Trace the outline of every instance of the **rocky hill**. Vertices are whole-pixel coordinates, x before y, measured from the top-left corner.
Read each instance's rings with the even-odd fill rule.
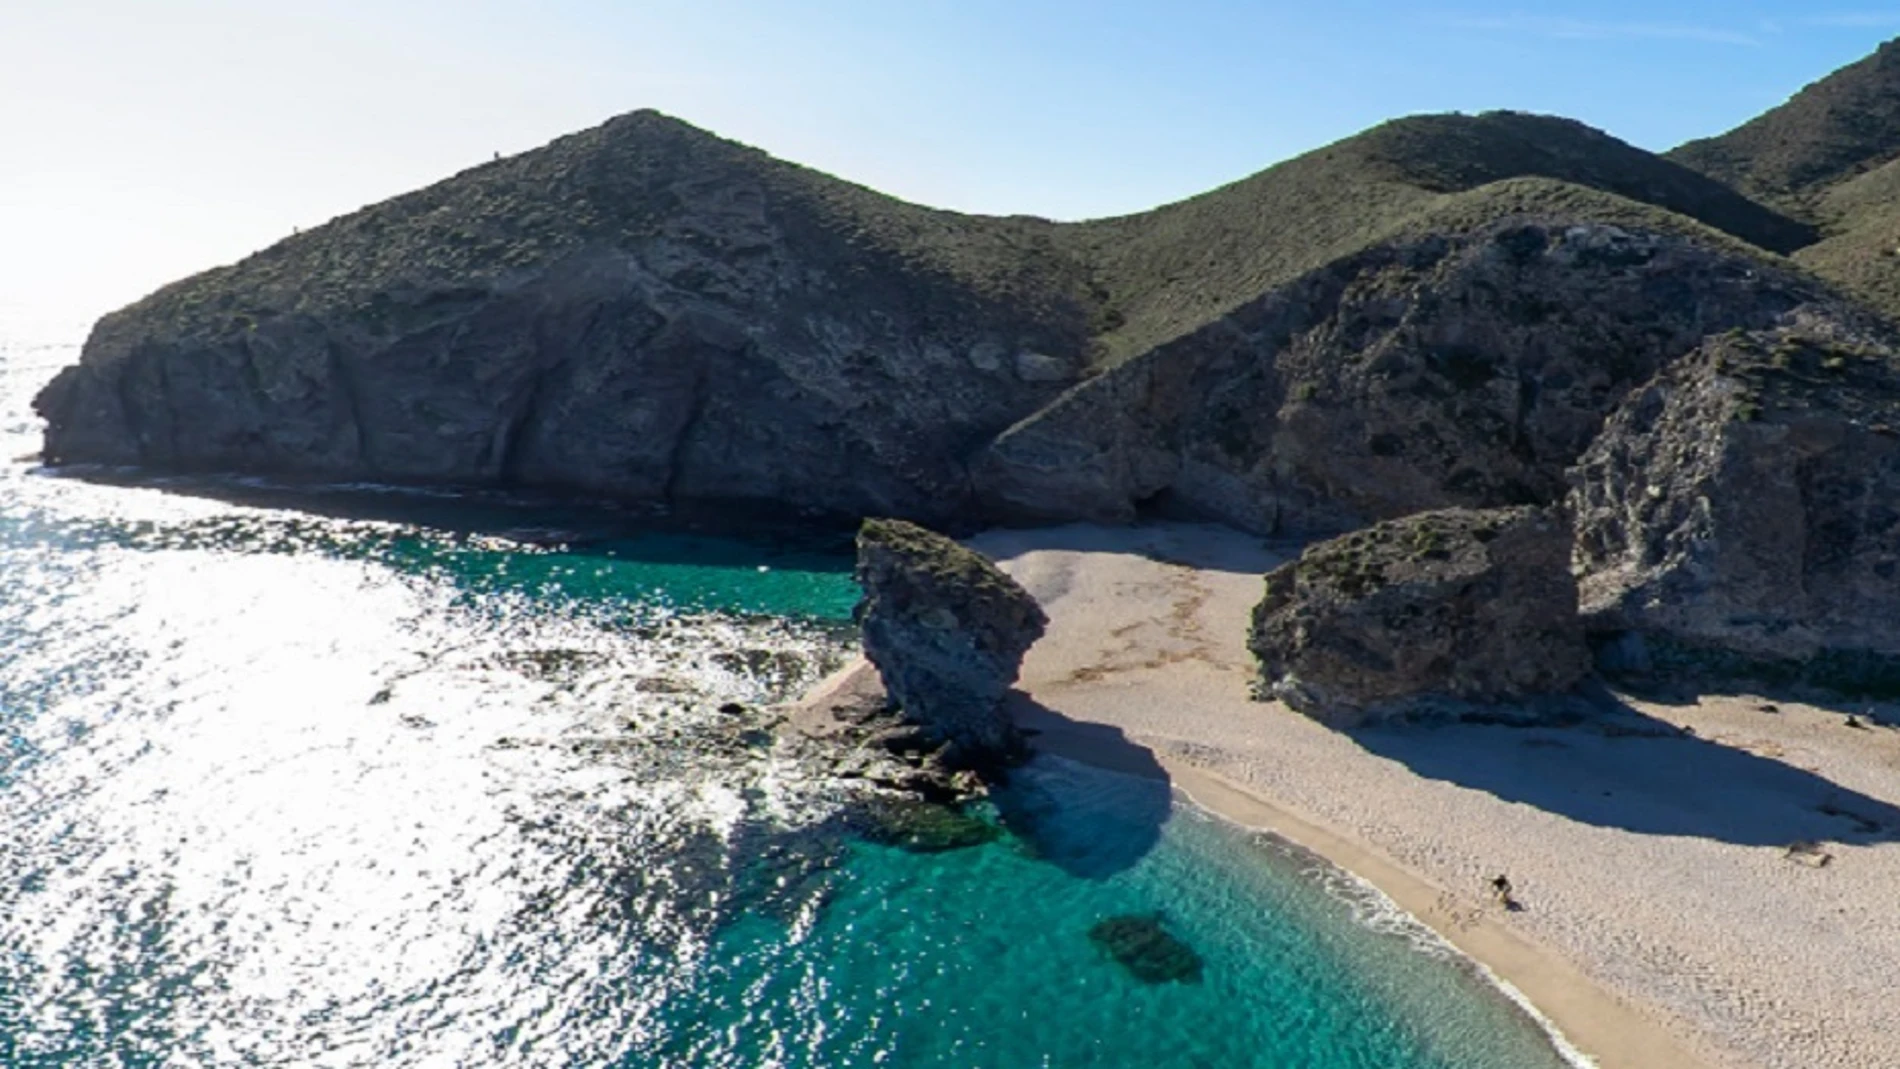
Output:
[[[1716,179],[1752,197],[1816,221],[1831,219],[1823,196],[1828,189],[1900,156],[1900,42],[1888,42],[1868,57],[1812,83],[1782,105],[1724,134],[1690,142],[1666,154],[1667,158]]]
[[[1900,546],[1892,510],[1900,269],[1900,50],[1891,45],[1734,131],[1657,157],[1573,121],[1507,112],[1402,118],[1192,199],[1135,215],[1079,223],[960,215],[905,203],[643,111],[352,214],[164,290],[99,322],[80,358],[41,393],[48,462],[356,480],[563,489],[624,500],[761,503],[777,509],[910,518],[952,528],[1183,513],[1265,533],[1320,536],[1435,510],[1514,508],[1574,517],[1583,622],[1629,660],[1773,668],[1781,678],[1900,680],[1900,638],[1888,623]],[[1339,621],[1376,619],[1342,605]]]
[[[1718,335],[1627,399],[1573,472],[1576,549],[1583,612],[1598,633],[1625,632],[1637,640],[1638,665],[1676,675],[1698,668],[1886,694],[1900,692],[1900,632],[1893,609],[1900,601],[1900,350],[1890,329],[1846,309],[1814,308],[1772,330]]]
[[[1807,228],[1703,176],[1570,121],[1511,113],[1401,119],[1191,200],[1134,216],[1080,223],[961,215],[910,205],[644,111],[336,220],[236,263],[175,284],[99,322],[79,362],[41,395],[49,461],[342,479],[563,488],[629,500],[738,500],[957,523],[1003,518],[1122,515],[1173,490],[1175,502],[1258,528],[1334,527],[1418,506],[1548,501],[1592,426],[1638,378],[1709,329],[1754,326],[1813,290],[1772,255],[1808,240]],[[1292,472],[1269,454],[1344,448],[1389,469],[1395,424],[1379,420],[1302,444],[1273,427],[1327,407],[1335,364],[1375,336],[1445,369],[1407,415],[1447,429],[1474,403],[1498,449],[1467,464],[1448,460],[1468,433],[1454,432],[1417,487],[1367,498],[1348,471]],[[1691,310],[1665,324],[1596,299],[1587,313],[1545,316],[1527,288],[1545,284],[1536,251],[1460,276],[1429,267],[1512,228],[1555,250],[1574,228],[1724,266],[1690,284],[1652,280],[1636,299]],[[1501,342],[1468,339],[1434,293],[1439,286],[1475,319],[1524,318],[1518,340],[1574,335],[1586,364],[1614,365],[1573,426],[1546,442],[1511,448],[1521,397],[1548,396],[1533,371],[1472,379]],[[1087,465],[1141,469],[1080,493],[1042,477],[1049,431],[1106,397],[1118,410],[1084,442]],[[1192,396],[1272,406],[1251,429],[1149,386],[1156,369]],[[1627,252],[1578,264],[1591,279],[1644,275]],[[1130,450],[1102,450],[1101,433],[1139,423]],[[1273,371],[1288,346],[1309,354]]]
[[[968,497],[959,458],[1075,380],[1093,360],[1102,309],[1079,265],[1051,245],[1052,224],[1030,219],[973,219],[903,204],[645,111],[339,219],[234,264],[179,282],[99,322],[78,365],[43,394],[48,458],[193,471],[240,471],[408,482],[556,486],[627,499],[726,498],[787,502],[840,511],[939,515]]]

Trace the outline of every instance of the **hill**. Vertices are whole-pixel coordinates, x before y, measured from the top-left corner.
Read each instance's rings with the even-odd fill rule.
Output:
[[[1889,41],[1867,57],[1805,87],[1785,103],[1724,134],[1687,143],[1665,154],[1666,158],[1725,183],[1746,194],[1814,222],[1829,222],[1828,207],[1819,200],[1827,189],[1888,162],[1900,153],[1900,42]]]
[[[393,291],[450,291],[500,282],[539,270],[584,248],[671,241],[704,243],[722,224],[762,223],[765,215],[821,252],[995,302],[1021,315],[1089,328],[1083,271],[1050,248],[1055,224],[1031,217],[983,218],[915,206],[724,139],[655,111],[643,109],[535,150],[476,167],[420,190],[392,198],[295,235],[231,266],[216,268],[167,287],[113,316],[145,330],[202,331],[282,313],[320,316],[356,310],[372,317]]]
[[[340,218],[231,265],[184,280],[100,321],[81,357],[40,396],[49,460],[325,478],[563,488],[628,500],[728,499],[939,520],[971,516],[979,499],[1010,508],[1040,485],[1035,449],[990,451],[1009,488],[980,484],[971,466],[1009,430],[1094,381],[1115,398],[1163,364],[1297,291],[1337,300],[1352,278],[1413,289],[1413,302],[1454,287],[1473,321],[1503,324],[1540,305],[1533,277],[1589,278],[1606,295],[1644,278],[1627,323],[1596,299],[1575,325],[1578,367],[1625,352],[1549,444],[1497,471],[1420,475],[1416,499],[1548,496],[1578,437],[1639,370],[1693,345],[1703,327],[1736,325],[1783,298],[1738,296],[1727,278],[1761,277],[1782,296],[1798,289],[1772,251],[1800,247],[1812,230],[1696,173],[1569,120],[1507,112],[1400,119],[1197,197],[1136,215],[1078,223],[966,215],[917,206],[725,140],[655,112],[637,112]],[[1154,473],[1178,471],[1178,456],[1090,491],[1106,510],[1151,494]],[[1165,412],[1122,443],[1168,457],[1186,431]],[[1290,336],[1264,334],[1228,363],[1254,369]],[[1404,264],[1439,260],[1456,245],[1466,267],[1419,275]],[[1380,331],[1383,313],[1356,305],[1338,323]],[[1400,506],[1317,486],[1362,512]],[[1651,275],[1668,263],[1694,264],[1691,283]],[[1098,426],[1140,417],[1145,399]],[[1316,348],[1348,359],[1346,338]],[[1648,235],[1630,245],[1604,225]],[[1218,464],[1262,462],[1248,449]],[[1701,301],[1680,315],[1657,303]]]
[[[1505,180],[1535,178],[1605,193],[1701,222],[1760,248],[1784,254],[1813,241],[1813,229],[1746,199],[1721,184],[1572,120],[1509,111],[1478,115],[1432,115],[1398,119],[1199,196],[1137,215],[1079,224],[1064,236],[1077,258],[1095,264],[1102,287],[1124,324],[1105,339],[1110,352],[1129,355],[1166,340],[1325,263],[1400,235],[1444,224],[1443,212],[1482,218],[1486,199],[1458,197]],[[1506,214],[1543,207],[1522,186],[1503,195],[1495,207]],[[1547,186],[1552,201],[1573,196]]]

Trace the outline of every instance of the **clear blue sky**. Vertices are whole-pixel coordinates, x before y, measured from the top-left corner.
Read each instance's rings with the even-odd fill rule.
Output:
[[[1571,115],[1652,150],[1732,126],[1900,32],[1900,6],[1775,2],[1419,3],[1396,0],[1151,0],[546,0],[505,4],[491,0],[0,0],[0,305],[91,316],[175,277],[247,254],[288,232],[631,109],[654,106],[720,133],[910,199],[965,210],[1072,218],[1132,211],[1193,193],[1404,113],[1511,108]]]

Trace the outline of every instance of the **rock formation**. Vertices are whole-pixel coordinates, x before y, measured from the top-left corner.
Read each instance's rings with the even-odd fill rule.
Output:
[[[1582,607],[1594,631],[1633,633],[1643,641],[1618,643],[1625,670],[1650,665],[1671,672],[1693,667],[1803,681],[1841,689],[1900,690],[1900,453],[1900,354],[1885,331],[1844,310],[1815,309],[1776,330],[1718,336],[1627,399],[1575,471],[1576,556]]]
[[[1094,326],[1057,266],[1000,259],[1029,256],[1049,224],[1036,219],[959,232],[932,213],[779,161],[646,111],[470,172],[293,237],[240,263],[171,286],[96,325],[81,359],[41,395],[48,460],[391,482],[555,487],[624,500],[739,499],[848,513],[950,518],[967,502],[962,456],[1081,375]]]
[[[1096,376],[1005,432],[976,460],[975,480],[989,512],[1017,521],[1128,520],[1149,500],[1258,531],[1329,532],[1425,509],[1555,503],[1565,495],[1564,471],[1589,444],[1618,400],[1709,333],[1734,326],[1763,327],[1822,290],[1814,283],[1731,250],[1677,236],[1600,224],[1514,221],[1378,247],[1311,273],[1194,332]]]
[[[232,265],[185,280],[99,322],[83,355],[40,396],[48,461],[352,480],[554,488],[632,501],[736,500],[854,515],[901,515],[929,523],[1128,517],[1150,502],[1265,531],[1326,531],[1426,507],[1555,501],[1572,460],[1618,397],[1713,330],[1763,326],[1816,289],[1763,254],[1807,241],[1807,229],[1702,176],[1570,121],[1508,113],[1401,119],[1206,195],[1139,215],[1088,223],[964,216],[908,205],[643,111],[328,223]]]
[[[1250,647],[1261,661],[1260,691],[1332,726],[1350,727],[1395,717],[1460,712],[1474,705],[1517,703],[1571,692],[1588,674],[1591,660],[1577,611],[1576,587],[1569,570],[1570,530],[1561,514],[1534,506],[1491,510],[1440,510],[1384,523],[1313,546],[1266,578],[1266,595],[1255,611]]]
[[[865,591],[856,611],[866,657],[876,668],[905,719],[919,726],[931,742],[948,746],[948,764],[980,764],[1009,756],[1019,747],[1015,731],[1000,703],[1015,679],[1024,653],[1041,635],[1048,620],[1031,596],[992,563],[948,538],[901,520],[866,520],[859,533],[857,579]]]

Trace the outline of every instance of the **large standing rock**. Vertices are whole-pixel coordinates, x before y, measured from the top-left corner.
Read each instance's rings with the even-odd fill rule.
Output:
[[[1446,509],[1388,522],[1313,546],[1268,576],[1266,596],[1255,610],[1250,646],[1260,660],[1262,691],[1323,722],[1344,728],[1395,716],[1435,712],[1465,704],[1511,703],[1571,691],[1589,673],[1590,657],[1577,613],[1576,587],[1569,571],[1570,532],[1561,515],[1538,507],[1491,510]]]
[[[990,561],[950,539],[902,520],[865,520],[858,537],[857,578],[865,593],[856,610],[865,652],[906,717],[933,739],[948,744],[951,763],[978,763],[1008,754],[1017,746],[1015,732],[999,704],[1017,675],[1023,654],[1042,634],[1048,620],[1033,598]]]
[[[1880,332],[1837,310],[1803,317],[1783,329],[1717,337],[1627,400],[1573,473],[1581,604],[1592,631],[1631,633],[1639,639],[1612,648],[1643,651],[1654,667],[1671,672],[1694,667],[1851,689],[1900,690],[1900,491],[1900,356]]]

